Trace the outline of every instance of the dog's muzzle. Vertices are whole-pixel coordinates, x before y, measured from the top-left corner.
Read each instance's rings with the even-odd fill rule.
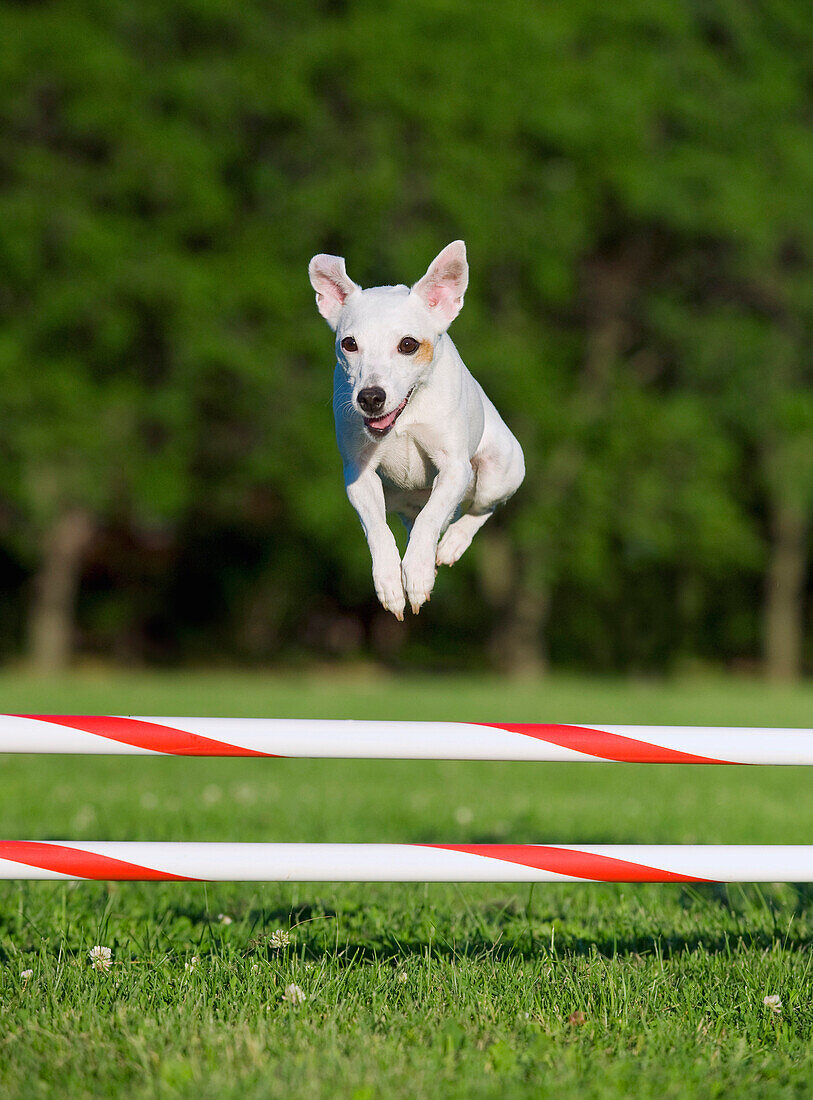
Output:
[[[383,408],[386,402],[386,393],[382,387],[378,386],[361,388],[357,396],[357,402],[363,413],[373,417],[377,416]]]
[[[387,434],[405,408],[413,392],[412,389],[400,404],[392,411],[382,416],[376,417],[364,417],[364,422],[365,426],[372,435],[376,437],[382,437]]]

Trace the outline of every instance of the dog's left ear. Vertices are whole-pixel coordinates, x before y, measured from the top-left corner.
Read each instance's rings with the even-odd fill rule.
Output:
[[[454,319],[462,308],[464,295],[468,284],[468,268],[465,244],[461,239],[446,246],[433,261],[425,274],[412,288],[412,293],[416,294],[440,323],[441,331],[445,329]]]
[[[347,298],[361,289],[347,275],[344,257],[325,254],[318,254],[311,259],[309,265],[309,277],[316,294],[317,307],[332,329],[336,329],[338,319]]]

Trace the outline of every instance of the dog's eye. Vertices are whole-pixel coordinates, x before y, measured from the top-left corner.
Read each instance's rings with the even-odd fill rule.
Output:
[[[398,345],[398,352],[405,355],[412,355],[417,351],[420,345],[418,341],[410,336],[405,336]]]
[[[352,336],[346,336],[341,341],[341,348],[346,352],[355,352],[359,349],[356,342]]]

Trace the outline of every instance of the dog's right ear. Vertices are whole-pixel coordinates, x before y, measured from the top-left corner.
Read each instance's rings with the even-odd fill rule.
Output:
[[[326,254],[318,254],[311,259],[309,265],[309,277],[316,294],[317,307],[332,329],[336,329],[338,319],[347,298],[361,289],[347,275],[344,258]]]

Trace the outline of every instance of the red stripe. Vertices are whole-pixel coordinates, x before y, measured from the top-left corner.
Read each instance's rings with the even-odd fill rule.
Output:
[[[23,841],[0,841],[0,858],[18,863],[84,879],[148,881],[202,881],[195,878],[175,874],[75,848],[43,842]]]
[[[271,757],[276,755],[238,746],[157,723],[124,717],[108,716],[20,715],[16,717],[35,719],[80,730],[101,737],[156,752],[183,756],[256,757]]]
[[[611,882],[707,882],[711,880],[673,872],[612,857],[577,851],[565,848],[535,845],[485,844],[459,845],[424,845],[420,846],[460,852],[491,858],[583,879]]]
[[[488,726],[518,733],[545,741],[592,756],[611,761],[643,763],[687,763],[722,764],[735,762],[687,753],[602,730],[573,725],[545,724],[533,724],[479,723]]]

